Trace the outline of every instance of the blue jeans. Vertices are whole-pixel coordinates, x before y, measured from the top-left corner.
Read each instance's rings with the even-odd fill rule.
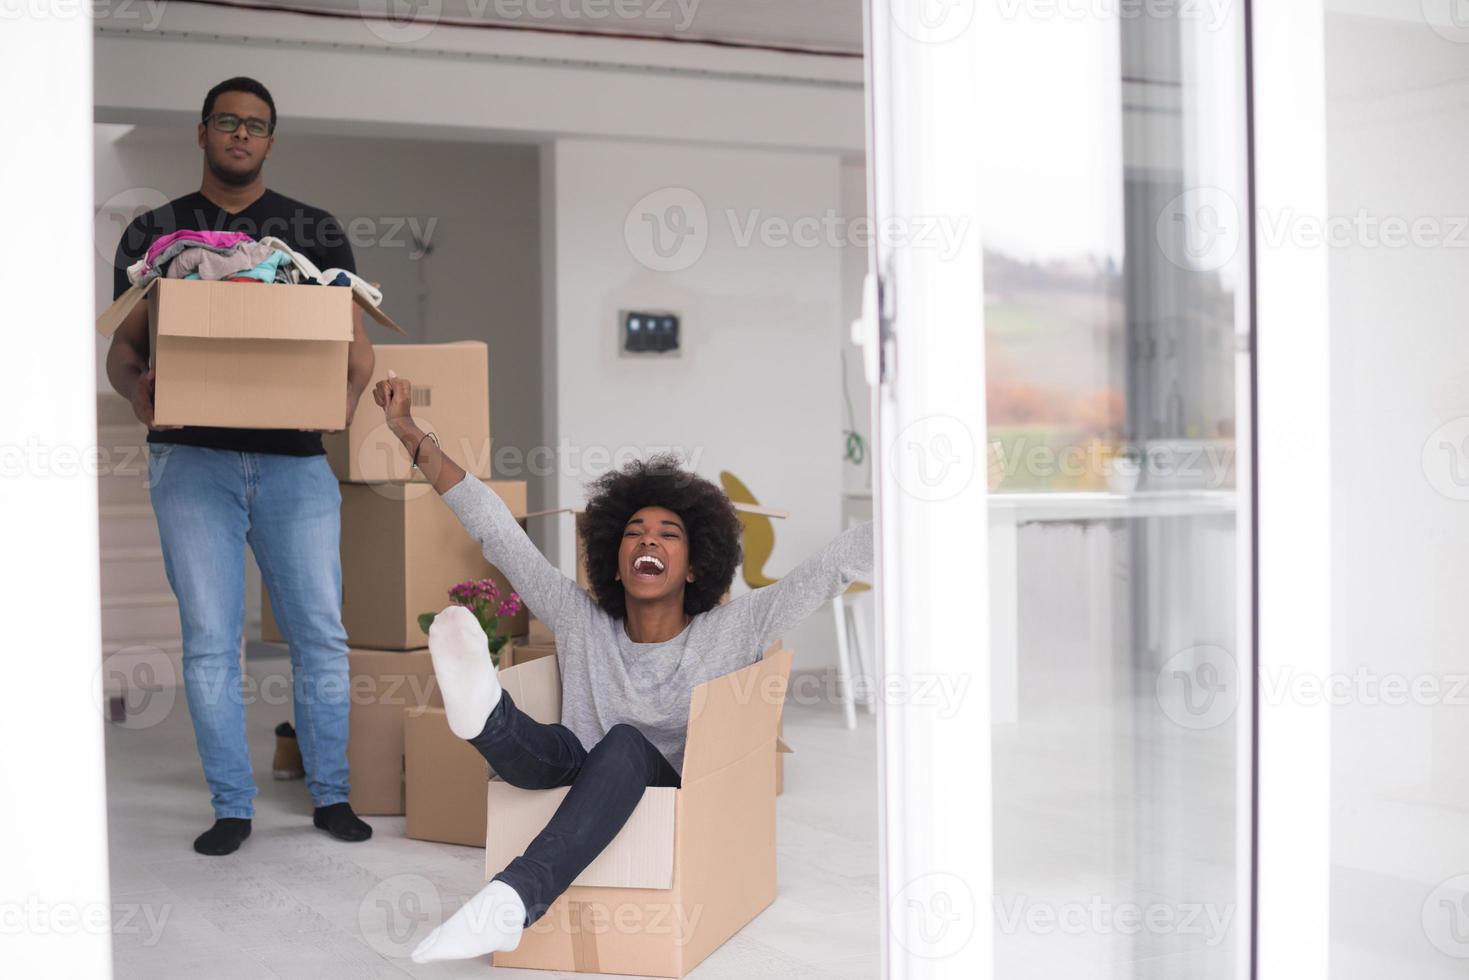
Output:
[[[629,724],[615,724],[589,752],[565,725],[539,723],[519,709],[504,690],[480,734],[469,740],[503,781],[522,789],[547,789],[567,785],[571,787],[546,826],[519,856],[493,878],[512,886],[527,909],[526,927],[535,922],[617,835],[639,803],[647,786],[681,786],[680,775],[642,733]]]
[[[240,661],[243,626],[245,546],[253,550],[278,623],[289,646],[296,730],[307,776],[307,787],[317,807],[345,801],[349,792],[347,757],[349,686],[346,634],[341,622],[340,493],[325,456],[299,457],[208,449],[183,445],[149,444],[149,483],[169,582],[178,601],[182,631],[184,683],[197,743],[216,818],[251,818],[256,791],[247,741]]]

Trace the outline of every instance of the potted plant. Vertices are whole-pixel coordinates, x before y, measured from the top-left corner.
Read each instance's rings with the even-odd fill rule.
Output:
[[[451,604],[465,607],[472,613],[486,634],[492,662],[498,668],[500,651],[508,641],[507,637],[498,635],[499,618],[513,616],[521,612],[522,602],[517,593],[512,592],[502,600],[499,588],[492,579],[479,579],[459,583],[448,590]],[[437,614],[432,612],[420,614],[418,623],[422,631],[427,634]]]

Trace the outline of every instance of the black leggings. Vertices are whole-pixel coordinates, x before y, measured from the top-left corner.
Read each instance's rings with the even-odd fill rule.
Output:
[[[561,724],[544,725],[519,710],[505,690],[479,735],[470,740],[502,780],[523,790],[572,786],[542,832],[494,880],[503,880],[517,892],[527,909],[526,927],[537,920],[616,836],[639,803],[647,786],[680,786],[680,776],[666,759],[633,725],[617,724],[588,752],[572,732]]]

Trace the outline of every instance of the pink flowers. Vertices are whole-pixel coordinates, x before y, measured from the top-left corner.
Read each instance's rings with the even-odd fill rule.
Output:
[[[523,604],[519,594],[512,592],[502,599],[500,589],[493,580],[487,578],[462,582],[452,587],[448,594],[452,604],[462,606],[470,610],[487,635],[492,660],[498,665],[498,654],[508,638],[499,634],[499,619],[514,616],[521,612]],[[435,613],[423,613],[418,618],[420,628],[427,635],[435,618]]]
[[[497,600],[501,592],[496,583],[490,578],[461,582],[449,589],[449,598],[456,604],[472,606],[476,600],[484,599],[487,603]],[[515,593],[511,593],[511,598],[518,603],[519,599]]]
[[[516,616],[524,606],[517,593],[512,592],[504,599],[500,601],[500,589],[492,579],[487,578],[459,583],[449,590],[449,596],[452,603],[468,607],[482,618],[489,613],[490,608],[495,608],[494,618]]]

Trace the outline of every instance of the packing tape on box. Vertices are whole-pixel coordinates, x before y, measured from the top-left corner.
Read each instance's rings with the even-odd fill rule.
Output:
[[[597,903],[569,902],[569,915],[572,931],[572,944],[574,972],[583,973],[600,973],[597,945]]]

